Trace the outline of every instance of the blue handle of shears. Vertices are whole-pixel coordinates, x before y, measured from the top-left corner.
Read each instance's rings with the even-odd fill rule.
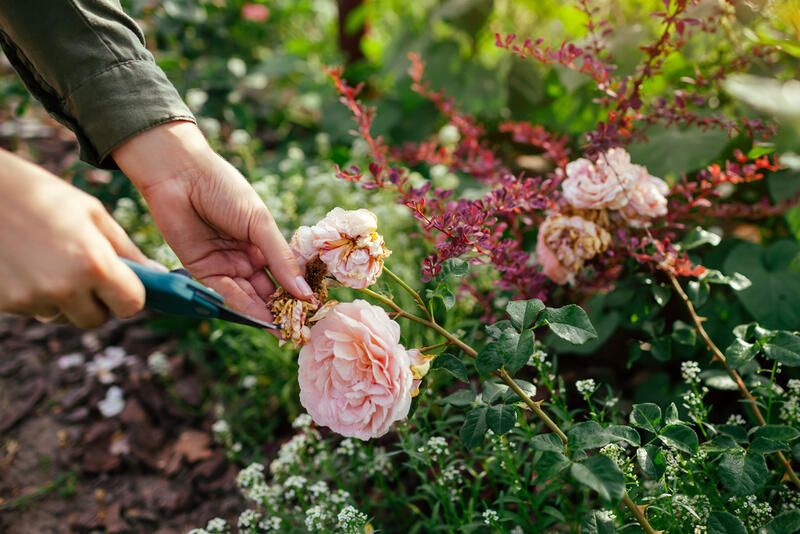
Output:
[[[161,272],[126,259],[120,258],[126,265],[132,269],[144,285],[146,292],[146,306],[151,309],[165,314],[204,318],[218,317],[220,313],[220,307],[224,305],[224,300],[218,293],[187,277],[179,274],[167,272]]]

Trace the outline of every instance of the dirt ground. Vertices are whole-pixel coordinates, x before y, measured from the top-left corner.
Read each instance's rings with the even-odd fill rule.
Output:
[[[44,325],[32,320],[0,316],[0,532],[11,534],[85,532],[113,532],[181,533],[203,525],[213,516],[234,517],[243,505],[234,485],[236,470],[212,438],[210,411],[204,407],[204,381],[193,366],[176,352],[174,340],[150,332],[143,320],[114,321],[99,329],[85,333],[68,326]],[[148,358],[155,352],[161,353],[148,364]]]

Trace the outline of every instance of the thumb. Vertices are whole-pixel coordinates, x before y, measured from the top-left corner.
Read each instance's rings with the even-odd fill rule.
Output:
[[[304,300],[308,300],[314,297],[313,292],[304,278],[300,266],[286,241],[280,232],[273,218],[266,207],[261,205],[255,214],[250,230],[251,241],[261,252],[265,258],[268,266],[273,275],[281,286],[294,296]]]

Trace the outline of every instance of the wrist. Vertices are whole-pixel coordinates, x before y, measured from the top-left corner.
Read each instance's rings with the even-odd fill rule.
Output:
[[[208,167],[209,160],[216,155],[195,123],[184,121],[173,121],[149,129],[128,140],[115,149],[112,153],[117,164],[144,196],[163,182],[192,179]]]

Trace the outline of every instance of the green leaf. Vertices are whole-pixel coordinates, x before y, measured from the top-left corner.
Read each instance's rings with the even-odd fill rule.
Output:
[[[495,340],[499,339],[504,331],[510,329],[514,328],[512,323],[508,320],[502,320],[490,325],[487,325],[485,328],[486,332],[489,337]]]
[[[677,407],[673,401],[668,407],[666,411],[665,418],[665,423],[669,425],[673,424],[677,424],[681,423]]]
[[[692,454],[697,451],[699,444],[698,438],[694,430],[683,424],[668,424],[660,432],[658,437],[665,445],[673,447],[688,454]]]
[[[666,459],[662,450],[658,447],[654,445],[647,445],[649,446],[637,448],[636,457],[637,464],[645,477],[651,480],[659,480],[665,472],[666,468]]]
[[[641,442],[640,434],[634,429],[628,426],[622,425],[610,425],[604,429],[608,435],[614,438],[612,441],[623,441],[633,446],[638,447]]]
[[[767,357],[791,367],[800,366],[800,337],[790,332],[779,331],[764,344],[764,352]]]
[[[733,514],[723,511],[712,511],[707,522],[707,530],[708,534],[748,534],[747,530],[740,520]]]
[[[474,403],[476,399],[476,396],[474,392],[468,389],[461,389],[440,400],[439,402],[461,407],[470,405]]]
[[[511,389],[506,385],[491,381],[484,381],[482,389],[482,399],[486,404],[491,404],[506,394]]]
[[[487,407],[478,407],[467,413],[462,427],[460,431],[460,438],[464,446],[471,449],[479,445],[483,442],[487,429],[486,415],[487,411]]]
[[[579,450],[600,448],[611,442],[612,438],[596,421],[585,421],[577,424],[571,427],[567,432],[569,446],[571,450]]]
[[[650,352],[654,359],[663,362],[669,361],[672,356],[672,337],[667,335],[668,336],[661,336],[653,339],[650,344],[651,345]]]
[[[643,403],[641,404],[635,404],[632,409],[629,419],[630,424],[635,427],[641,428],[657,434],[657,430],[660,426],[662,416],[661,409],[658,405],[651,403]]]
[[[735,272],[730,275],[724,275],[721,271],[710,269],[705,271],[702,276],[703,280],[713,284],[727,285],[735,291],[741,291],[750,287],[752,284],[751,280],[739,272]]]
[[[679,244],[679,249],[686,251],[708,244],[712,246],[717,246],[721,241],[721,237],[717,234],[706,230],[698,226],[688,233],[684,239]]]
[[[800,275],[792,265],[800,249],[800,245],[792,240],[780,240],[765,248],[752,243],[741,243],[731,249],[724,263],[724,268],[729,271],[736,271],[741,273],[752,281],[752,287],[735,293],[736,297],[759,324],[766,328],[790,330],[796,328],[800,321],[800,307],[796,305],[800,300]]]
[[[731,366],[737,368],[749,362],[757,355],[759,350],[758,346],[747,342],[737,337],[724,351],[725,356]]]
[[[654,126],[647,131],[647,141],[634,142],[628,146],[632,161],[646,167],[651,174],[662,177],[669,175],[679,177],[682,173],[686,173],[703,168],[712,160],[719,155],[728,143],[728,137],[724,131],[704,130],[694,126],[685,128]]]
[[[594,328],[585,311],[577,305],[571,304],[560,308],[546,308],[540,317],[539,323],[548,325],[553,333],[559,337],[574,344],[581,344],[593,338],[597,338],[597,333]]]
[[[477,369],[481,374],[485,376],[489,375],[500,368],[503,362],[501,354],[498,349],[498,342],[491,342],[484,347],[478,354],[475,363]]]
[[[742,496],[756,493],[764,486],[768,479],[769,472],[763,456],[747,454],[726,453],[722,456],[719,466],[719,477],[724,487],[733,495]]]
[[[777,516],[771,521],[764,526],[767,534],[785,534],[794,533],[800,530],[800,511],[796,510],[792,510],[783,513]]]
[[[756,428],[752,435],[754,438],[763,437],[777,441],[789,443],[800,437],[800,431],[788,425],[767,425]]]
[[[748,442],[748,438],[747,431],[743,427],[739,425],[729,424],[723,424],[715,426],[716,430],[721,433],[727,435],[731,437],[738,443],[743,444]]]
[[[687,347],[693,347],[696,342],[697,333],[694,327],[680,321],[675,321],[673,324],[673,331],[671,335],[674,342]]]
[[[687,285],[687,294],[695,307],[698,308],[704,304],[707,301],[710,294],[710,287],[707,281],[701,280],[692,280]]]
[[[536,386],[531,383],[527,381],[515,378],[514,380],[523,392],[530,398],[535,397],[537,392]],[[509,387],[504,396],[504,401],[507,402],[522,402],[522,401],[514,390]]]
[[[672,295],[672,292],[671,288],[661,284],[654,283],[651,285],[651,289],[654,299],[658,305],[662,307],[666,305],[669,301]]]
[[[616,532],[616,529],[613,521],[609,521],[607,514],[601,511],[593,510],[586,515],[583,520],[581,526],[581,534],[612,534]]]
[[[469,381],[467,366],[457,357],[449,353],[442,353],[435,357],[431,365],[431,369],[439,369],[444,370],[451,374],[460,381],[465,382]]]
[[[562,452],[556,451],[543,451],[539,459],[536,463],[536,470],[538,474],[538,478],[542,480],[547,480],[551,479],[560,473],[570,465],[570,461]]]
[[[625,491],[625,480],[624,475],[612,459],[601,454],[590,457],[580,463],[574,463],[571,467],[571,473],[575,480],[597,492],[603,500],[611,504],[615,504],[620,501]]]
[[[437,281],[442,281],[451,276],[462,277],[467,274],[469,270],[469,266],[468,262],[458,258],[451,258],[442,262],[440,272],[433,279]]]
[[[513,325],[520,331],[528,328],[534,324],[539,315],[545,308],[544,304],[540,299],[523,300],[512,301],[508,303],[506,310],[510,317]]]
[[[756,437],[752,442],[748,448],[748,453],[753,454],[769,454],[780,451],[789,450],[789,447],[786,443],[777,441],[766,437]]]
[[[526,330],[514,337],[509,335],[500,337],[499,344],[503,358],[503,365],[512,376],[523,367],[529,361],[534,349],[534,336],[532,330]],[[508,330],[509,334],[514,331]]]
[[[544,434],[539,434],[533,437],[530,441],[530,445],[533,450],[558,452],[562,452],[564,448],[563,444],[556,434],[552,433],[548,433]]]
[[[514,426],[517,420],[516,408],[512,405],[501,404],[489,407],[486,413],[486,422],[491,430],[497,434],[502,435],[510,431]]]
[[[720,433],[702,445],[707,452],[720,452],[741,451],[741,448],[734,438],[729,435]]]

